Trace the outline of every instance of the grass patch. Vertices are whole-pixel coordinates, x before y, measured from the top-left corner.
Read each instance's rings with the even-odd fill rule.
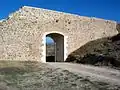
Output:
[[[106,90],[107,90],[108,86],[107,84],[100,82],[101,83],[97,82],[98,83],[90,81],[88,78],[83,78],[82,76],[72,73],[67,70],[63,70],[59,68],[52,68],[50,67],[46,64],[41,63],[37,62],[18,62],[8,61],[10,62],[5,61],[1,61],[0,64],[0,90],[99,90],[100,88]],[[114,89],[109,89],[112,90],[116,90]]]

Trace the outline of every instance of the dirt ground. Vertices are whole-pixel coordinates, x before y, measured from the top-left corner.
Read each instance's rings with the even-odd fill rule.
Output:
[[[75,64],[65,63],[47,63],[45,64],[37,62],[10,62],[1,61],[0,64],[0,90],[120,90],[120,70],[112,69],[104,67],[96,67],[92,66]]]

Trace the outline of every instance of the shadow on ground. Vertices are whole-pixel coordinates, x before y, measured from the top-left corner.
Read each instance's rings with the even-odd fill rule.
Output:
[[[46,62],[55,62],[55,56],[47,56],[46,58]]]

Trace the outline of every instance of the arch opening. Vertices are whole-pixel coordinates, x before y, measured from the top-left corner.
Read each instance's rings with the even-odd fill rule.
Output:
[[[46,57],[45,55],[46,59],[46,62],[63,62],[64,60],[64,36],[60,34],[56,33],[49,33],[51,34],[47,34],[46,37]]]
[[[46,37],[46,62],[55,62],[55,43],[53,39],[51,37],[47,36]]]

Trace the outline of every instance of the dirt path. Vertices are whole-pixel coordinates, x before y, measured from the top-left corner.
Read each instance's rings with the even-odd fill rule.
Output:
[[[85,65],[76,64],[66,63],[47,63],[29,62],[16,62],[12,61],[10,62],[0,62],[0,90],[120,90],[120,74],[119,70],[111,69],[107,68],[103,68]]]
[[[109,83],[113,85],[120,85],[120,71],[119,70],[103,67],[98,67],[87,65],[76,64],[68,63],[46,63],[48,64],[55,68],[59,68],[70,71],[71,72],[76,73],[82,75],[84,76],[82,77],[88,77],[90,80],[97,81],[99,80],[100,81]]]

